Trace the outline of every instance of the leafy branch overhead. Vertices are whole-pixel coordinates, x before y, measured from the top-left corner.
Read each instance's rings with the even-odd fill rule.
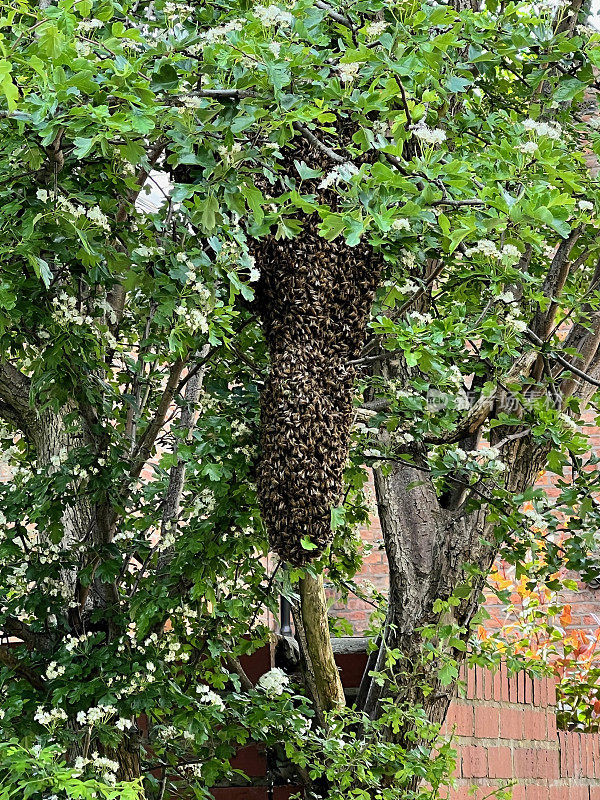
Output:
[[[524,574],[533,548],[537,577],[554,583],[561,566],[589,571],[598,517],[595,463],[581,425],[584,408],[593,417],[600,376],[598,185],[587,164],[600,150],[600,134],[590,118],[600,41],[578,5],[358,1],[350,5],[307,0],[265,5],[238,0],[191,4],[160,0],[60,0],[56,3],[0,2],[0,456],[11,478],[0,484],[0,628],[15,644],[0,650],[0,794],[14,769],[27,776],[39,754],[46,792],[79,792],[86,779],[104,797],[145,795],[154,800],[241,780],[231,762],[236,749],[252,741],[269,748],[269,781],[302,785],[312,798],[406,797],[422,779],[437,788],[451,770],[451,747],[438,736],[492,563],[500,552]],[[352,590],[374,607],[372,653],[355,703],[348,708],[331,646],[325,581],[342,596]],[[372,467],[390,579],[388,598],[357,584],[364,550],[356,533],[370,518],[366,467]],[[264,611],[277,614],[280,593],[291,601],[295,639],[279,637],[271,670],[256,682],[244,657],[272,642]],[[544,467],[559,475],[559,495],[552,504],[534,484]]]

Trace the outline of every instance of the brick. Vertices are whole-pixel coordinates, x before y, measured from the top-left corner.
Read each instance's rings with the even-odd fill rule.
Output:
[[[509,700],[512,704],[517,702],[517,674],[512,674],[509,679]]]
[[[523,714],[520,708],[506,708],[501,710],[500,717],[500,738],[507,739],[514,739],[521,740],[523,736]]]
[[[547,736],[546,713],[540,710],[530,710],[528,709],[523,711],[524,738],[535,740],[546,740]]]
[[[471,705],[465,703],[453,702],[450,707],[447,718],[447,733],[453,732],[459,736],[473,736],[473,709]]]
[[[538,767],[538,758],[537,751],[532,748],[516,748],[513,753],[514,775],[517,778],[531,778],[538,777],[537,773]]]
[[[550,786],[548,792],[548,800],[570,800],[569,787],[564,785],[558,786]]]
[[[537,749],[537,777],[545,778],[549,780],[558,779],[560,770],[559,769],[559,755],[557,750],[544,748]]]
[[[480,746],[469,746],[462,747],[461,761],[462,763],[462,773],[463,777],[486,777],[488,768],[487,759],[487,752],[485,748]]]
[[[600,786],[596,785],[590,785],[589,790],[589,800],[600,800]]]
[[[499,708],[491,708],[485,705],[475,706],[474,713],[474,736],[480,738],[498,738],[499,734]]]
[[[488,747],[488,769],[489,777],[494,778],[512,778],[513,774],[512,755],[512,751],[510,747],[506,746]]]
[[[526,788],[524,784],[518,784],[512,787],[512,800],[525,800],[525,788]]]
[[[562,731],[558,731],[559,753],[560,776],[566,777],[567,773],[566,765],[567,757],[567,749],[566,738],[567,734]]]
[[[517,675],[517,702],[521,704],[525,704],[525,687],[526,675],[524,671],[520,671]]]
[[[548,796],[548,787],[544,785],[536,784],[530,784],[526,786],[526,800],[547,800]]]
[[[483,692],[484,700],[490,701],[494,699],[494,677],[493,673],[489,670],[484,670],[483,673]]]
[[[476,668],[472,668],[468,671],[467,678],[467,686],[466,697],[469,699],[473,699],[475,696],[475,691],[476,687],[475,684],[476,672]]]
[[[502,662],[500,667],[501,685],[501,698],[500,698],[503,702],[507,702],[509,699],[509,684],[508,673],[507,668],[505,662]]]
[[[502,697],[502,678],[500,669],[496,669],[493,674],[493,700],[500,701]]]
[[[531,677],[527,675],[524,676],[525,690],[525,704],[529,705],[533,705],[533,689],[532,684],[533,682]]]
[[[548,678],[548,705],[552,706],[556,706],[556,686],[554,678]]]
[[[550,740],[554,740],[557,735],[556,708],[552,706],[548,706],[546,719],[547,725],[547,738]]]

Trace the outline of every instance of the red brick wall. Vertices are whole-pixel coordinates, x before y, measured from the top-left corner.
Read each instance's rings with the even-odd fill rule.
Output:
[[[452,702],[445,727],[446,733],[454,732],[457,754],[455,784],[446,794],[449,800],[481,800],[496,790],[511,784],[513,800],[600,800],[600,735],[556,731],[554,679],[549,678],[534,680],[522,674],[509,678],[504,669],[494,674],[479,668],[468,671],[464,696]]]

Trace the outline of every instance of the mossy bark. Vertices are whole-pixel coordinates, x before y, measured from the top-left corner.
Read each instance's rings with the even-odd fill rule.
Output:
[[[334,657],[329,629],[326,599],[322,574],[316,578],[308,574],[300,581],[301,615],[306,637],[308,652],[314,675],[318,700],[323,711],[327,711],[345,706],[345,698],[339,673]]]

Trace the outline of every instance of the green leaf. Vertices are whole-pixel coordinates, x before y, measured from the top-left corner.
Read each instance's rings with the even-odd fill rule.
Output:
[[[41,279],[46,287],[48,288],[53,278],[53,274],[47,262],[43,259],[32,254],[28,254],[28,258],[29,262],[32,266],[37,277]]]
[[[331,508],[331,526],[332,530],[336,530],[344,526],[345,522],[346,514],[346,509],[342,506],[338,507]]]

